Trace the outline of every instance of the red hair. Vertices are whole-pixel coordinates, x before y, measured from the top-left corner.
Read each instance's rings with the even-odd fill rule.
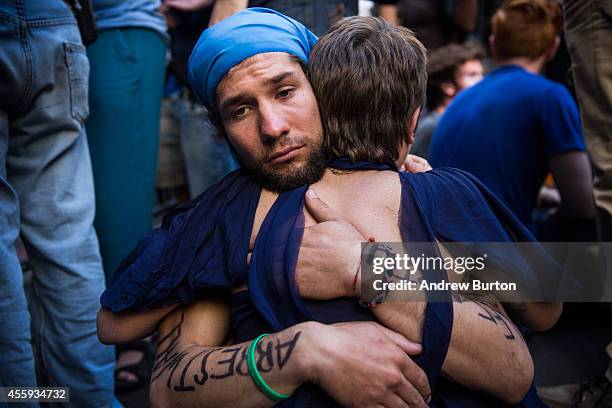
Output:
[[[496,12],[492,18],[492,33],[495,37],[495,51],[497,60],[504,60],[516,57],[526,57],[534,59],[545,53],[560,32],[562,27],[561,10],[557,0],[506,0]]]

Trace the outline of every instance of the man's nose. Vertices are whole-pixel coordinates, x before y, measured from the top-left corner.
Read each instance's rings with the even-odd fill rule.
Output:
[[[286,116],[282,109],[279,109],[272,105],[267,105],[261,106],[260,104],[260,130],[262,138],[265,142],[273,142],[278,139],[285,136],[289,133],[289,124]]]

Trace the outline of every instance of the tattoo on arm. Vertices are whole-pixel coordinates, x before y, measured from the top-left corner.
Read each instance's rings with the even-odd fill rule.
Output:
[[[482,309],[483,313],[478,312],[478,316],[486,320],[490,321],[496,325],[500,322],[504,326],[506,330],[504,334],[505,338],[509,340],[513,340],[516,338],[512,330],[513,324],[509,322],[507,318],[502,314],[498,312],[495,308],[485,304],[478,302],[475,303]],[[517,329],[517,333],[520,335]]]
[[[180,343],[184,318],[184,312],[182,312],[180,320],[167,335],[159,340],[158,351],[152,374],[152,383],[167,374],[166,386],[176,392],[195,391],[197,386],[204,386],[208,380],[221,380],[235,375],[248,376],[248,372],[246,360],[249,343],[228,348],[215,347],[213,348],[191,345],[180,347]],[[273,339],[263,338],[256,347],[255,354],[257,367],[260,372],[269,372],[276,367],[280,370],[287,364],[302,332],[297,331],[290,340],[283,342],[279,338]],[[213,353],[218,353],[218,359],[210,365],[209,358]],[[200,365],[197,373],[190,376],[189,373],[192,366],[196,367]]]
[[[464,292],[452,292],[453,301],[460,303],[471,302],[477,305],[482,310],[476,314],[481,318],[487,320],[496,325],[501,325],[504,330],[504,337],[508,340],[515,340],[517,336],[522,339],[522,336],[520,332],[508,317],[501,313],[499,307],[502,307],[491,292],[484,293]]]

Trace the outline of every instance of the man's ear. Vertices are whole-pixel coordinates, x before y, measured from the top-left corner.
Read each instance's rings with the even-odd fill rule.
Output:
[[[421,109],[422,108],[418,107],[413,114],[410,119],[409,127],[409,131],[408,142],[410,145],[414,143],[414,135],[418,121]]]
[[[545,54],[545,62],[547,62],[553,59],[557,52],[560,45],[560,37],[557,35],[546,51]]]

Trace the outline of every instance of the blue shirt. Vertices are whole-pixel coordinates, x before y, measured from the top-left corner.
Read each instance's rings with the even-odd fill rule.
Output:
[[[548,171],[548,158],[557,154],[574,150],[585,150],[577,106],[566,88],[541,76],[530,73],[518,66],[506,65],[495,70],[478,84],[460,93],[452,102],[442,117],[433,138],[430,153],[430,161],[433,167],[455,167],[469,172],[476,176],[500,198],[517,216],[525,226],[532,229],[531,214],[535,206],[538,192]]]
[[[97,28],[101,30],[120,28],[130,28],[135,27],[152,29],[157,32],[166,39],[168,39],[165,19],[163,15],[157,11],[161,4],[161,0],[92,0],[92,6]]]

